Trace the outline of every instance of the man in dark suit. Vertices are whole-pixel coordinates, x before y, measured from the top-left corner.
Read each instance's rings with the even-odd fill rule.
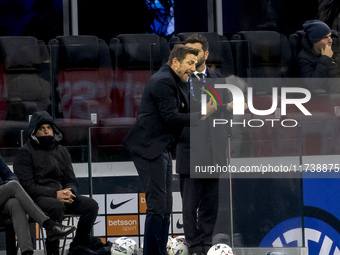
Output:
[[[184,128],[176,150],[176,171],[180,176],[180,189],[182,198],[183,210],[183,217],[184,233],[188,246],[190,255],[197,255],[206,254],[212,244],[212,236],[217,216],[218,208],[218,199],[219,179],[206,177],[200,178],[197,174],[194,179],[189,173],[194,170],[194,166],[213,166],[217,164],[221,166],[227,166],[227,144],[229,129],[226,125],[218,125],[213,128],[213,119],[232,119],[232,104],[226,89],[216,89],[221,98],[223,105],[219,105],[218,109],[204,121],[200,121],[198,125]],[[189,80],[191,90],[189,91],[197,100],[201,100],[202,88],[207,84],[213,87],[214,83],[218,82],[218,78],[224,78],[220,73],[215,72],[205,65],[209,54],[209,47],[207,39],[202,35],[198,34],[194,34],[185,40],[185,45],[199,50],[198,59],[196,66],[196,70]],[[225,83],[224,79],[218,83]],[[208,89],[213,93],[207,86],[203,89]]]
[[[147,209],[146,214],[144,240],[143,253],[147,255],[165,255],[169,229],[170,219],[170,214],[172,210],[172,160],[171,151],[179,137],[184,126],[189,126],[191,122],[198,122],[202,117],[199,111],[189,115],[188,81],[191,74],[195,71],[197,59],[198,50],[182,45],[176,45],[171,52],[169,58],[168,63],[161,68],[156,74],[152,76],[144,90],[136,123],[132,129],[125,142],[125,146],[131,151],[134,163],[136,167],[142,183],[146,196]],[[211,99],[207,105],[207,116],[216,110],[216,106]]]

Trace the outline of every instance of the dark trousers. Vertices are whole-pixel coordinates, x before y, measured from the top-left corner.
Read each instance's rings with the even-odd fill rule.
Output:
[[[63,219],[64,213],[76,214],[80,215],[74,240],[73,239],[73,244],[76,245],[88,246],[91,231],[97,216],[99,207],[96,201],[88,197],[81,196],[77,196],[72,204],[66,204],[62,202],[55,198],[49,197],[41,197],[35,200],[36,202],[45,213],[53,220],[57,222],[61,223]],[[47,239],[46,243],[47,255],[54,255],[59,254],[59,240],[53,241],[48,241]]]
[[[42,212],[42,211],[33,201],[30,196],[26,193],[20,184],[16,181],[11,181],[5,184],[0,185],[0,208],[3,212],[11,217],[18,242],[21,252],[29,251],[33,251],[33,246],[31,238],[27,214],[41,225],[49,218]]]
[[[171,154],[167,151],[162,152],[156,159],[150,160],[141,157],[137,155],[133,155],[133,160],[141,180],[146,196],[147,209],[146,214],[144,239],[143,252],[144,255],[167,255],[166,246],[168,238],[170,221],[170,216],[172,209],[172,159]]]
[[[184,232],[190,253],[199,252],[206,252],[212,246],[212,237],[217,217],[218,209],[218,199],[219,179],[191,179],[190,175],[180,174],[180,190],[182,198],[183,210],[183,220]]]

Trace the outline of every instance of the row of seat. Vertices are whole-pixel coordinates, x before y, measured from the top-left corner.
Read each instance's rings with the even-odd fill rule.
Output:
[[[295,59],[298,53],[302,49],[301,42],[304,35],[304,31],[298,31],[288,37],[275,31],[242,31],[232,36],[229,41],[227,38],[216,33],[201,32],[209,41],[209,56],[207,60],[207,65],[213,69],[219,71],[226,77],[230,75],[235,75],[246,80],[253,90],[256,95],[271,95],[273,86],[279,87],[287,86],[288,82],[275,83],[271,80],[265,82],[261,79],[260,82],[252,78],[280,78],[284,79],[295,78],[299,77],[296,65]],[[193,33],[180,33],[173,37],[168,42],[163,38],[153,35],[121,35],[111,40],[109,45],[113,62],[118,70],[122,71],[119,79],[124,85],[124,91],[120,91],[119,94],[130,95],[123,98],[124,102],[116,105],[116,109],[119,115],[134,115],[136,111],[143,87],[151,74],[166,62],[169,53],[175,44],[182,43]],[[333,30],[333,47],[336,57],[340,56],[338,33]],[[144,70],[151,70],[150,74]],[[318,91],[324,94],[325,91]],[[132,106],[128,109],[127,105]]]
[[[98,120],[111,116],[135,117],[139,99],[145,85],[152,74],[167,61],[171,49],[176,43],[181,43],[193,33],[181,33],[173,37],[167,43],[166,39],[154,34],[132,34],[120,35],[112,39],[108,45],[102,40],[94,36],[61,36],[49,41],[50,53],[44,47],[43,43],[32,37],[0,37],[0,46],[2,50],[0,61],[1,88],[0,101],[3,107],[0,115],[0,119],[21,119],[26,117],[36,110],[47,110],[55,112],[57,117],[85,119],[89,120],[91,113],[97,113]],[[288,37],[273,31],[243,31],[233,36],[230,42],[223,36],[213,33],[201,33],[208,38],[210,46],[210,54],[207,62],[208,66],[218,70],[225,76],[233,74],[243,78],[268,78],[294,77],[293,62],[294,57],[301,47],[299,42],[303,33],[299,32]],[[253,89],[257,94],[264,93],[271,94],[271,88],[257,86]],[[25,104],[27,114],[17,115],[16,110],[20,107],[19,100]],[[11,102],[9,110],[5,112],[7,99]],[[52,77],[50,77],[50,68],[52,68]],[[333,47],[338,47],[336,42]],[[50,60],[53,65],[48,65]],[[82,102],[77,101],[82,98]],[[53,103],[55,108],[51,108]]]
[[[181,43],[193,33],[180,33],[168,41],[164,38],[154,34],[123,34],[111,39],[109,44],[94,36],[60,36],[50,41],[47,45],[33,37],[18,37],[14,36],[0,37],[0,104],[1,146],[19,146],[23,142],[21,133],[28,125],[29,115],[38,110],[48,110],[63,129],[66,129],[65,138],[67,144],[84,144],[88,135],[88,127],[108,127],[117,130],[118,134],[110,137],[119,137],[119,145],[134,122],[144,87],[151,76],[157,70],[167,61],[171,49],[176,43]],[[201,33],[207,37],[210,47],[210,52],[207,64],[212,68],[219,71],[226,76],[233,74],[243,78],[256,77],[265,77],[278,78],[291,76],[292,62],[294,55],[298,51],[301,32],[291,35],[290,40],[285,36],[273,31],[249,31],[237,33],[229,42],[226,37],[213,33]],[[255,87],[255,94],[271,93],[267,87]],[[101,132],[107,134],[103,128]]]
[[[282,86],[287,85],[279,80],[299,77],[294,61],[301,48],[301,41],[304,35],[303,31],[298,31],[288,37],[273,31],[243,31],[231,37],[231,40],[215,33],[201,33],[209,40],[209,57],[207,61],[208,66],[220,72],[225,76],[236,75],[249,82],[253,78],[260,78],[251,85],[256,96],[253,101],[257,109],[270,109],[272,102],[272,86],[274,85],[280,89],[280,81]],[[306,155],[337,153],[340,149],[328,142],[333,139],[336,132],[328,131],[337,129],[337,122],[333,112],[334,106],[340,105],[340,95],[327,95],[322,93],[304,105],[314,114],[309,120],[295,107],[288,107],[289,116],[282,116],[280,120],[292,118],[299,122],[299,126],[295,128],[272,127],[268,125],[262,128],[254,128],[250,127],[242,128],[236,124],[233,128],[232,145],[232,153],[233,157],[248,156],[289,156],[302,154]],[[150,75],[166,61],[168,52],[178,43],[182,43],[193,33],[180,33],[170,39],[168,43],[162,38],[154,38],[143,45],[144,35],[121,35],[110,41],[110,48],[115,57],[116,69],[118,69],[131,79],[134,88],[138,88],[148,81],[140,79],[142,70],[151,70]],[[142,94],[137,93],[142,90],[137,89],[133,95],[134,100],[128,105],[134,105],[133,111],[138,107],[138,100]],[[339,53],[337,32],[333,31],[333,49],[335,53]],[[150,57],[135,58],[137,52],[144,52],[149,50]],[[299,86],[303,83],[297,79],[293,79],[292,83]],[[253,116],[249,118],[259,119],[268,118],[268,116]],[[265,83],[265,78],[273,78],[269,85]],[[111,48],[113,42],[116,50]],[[280,97],[277,105],[280,107]],[[249,115],[245,115],[248,122]]]

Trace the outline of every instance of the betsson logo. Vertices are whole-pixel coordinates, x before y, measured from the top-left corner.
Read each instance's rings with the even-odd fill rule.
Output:
[[[281,115],[285,116],[286,114],[287,105],[295,105],[304,115],[309,116],[313,115],[302,105],[308,102],[311,98],[311,94],[309,90],[303,88],[295,87],[282,87],[281,90]],[[228,89],[231,93],[233,97],[233,115],[244,115],[245,108],[244,110],[245,97],[241,89],[234,85],[228,84],[215,84],[214,87],[208,86],[213,92],[217,97],[222,106],[222,102],[217,92],[214,88],[223,89]],[[247,91],[247,100],[248,108],[250,112],[256,115],[262,116],[266,116],[272,114],[277,110],[278,96],[278,88],[274,87],[272,89],[272,105],[270,109],[264,110],[259,110],[254,108],[253,101],[253,90],[250,86]],[[261,127],[264,125],[264,120],[258,119],[251,119],[246,122],[246,120],[235,122],[231,120],[223,119],[214,119],[213,126],[229,124],[232,128],[233,125],[243,125],[244,127],[248,124],[249,127]],[[279,118],[267,119],[265,121],[270,122],[273,128],[275,122],[279,122],[284,127],[294,127],[298,125],[297,121],[293,119],[285,119],[281,121],[281,123]],[[203,102],[207,102],[207,94],[201,94],[201,114],[204,115],[207,113],[206,104]],[[301,95],[301,94],[306,95],[302,98],[287,98],[288,93],[292,94],[293,93]],[[212,93],[208,93],[216,104],[217,102]]]
[[[138,219],[138,215],[116,215],[112,216],[107,216],[107,234],[110,236],[121,236],[138,235],[138,226],[139,222]]]

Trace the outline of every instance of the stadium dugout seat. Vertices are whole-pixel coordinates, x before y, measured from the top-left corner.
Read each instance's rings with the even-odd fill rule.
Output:
[[[214,70],[218,71],[226,77],[230,75],[235,74],[233,56],[231,46],[229,42],[225,36],[222,36],[214,32],[196,32],[206,37],[209,43],[209,56],[206,62],[208,66]],[[175,44],[184,43],[185,40],[195,32],[191,32],[189,33],[179,33],[175,36],[170,39],[170,48],[172,49]]]
[[[281,87],[287,86],[286,80],[289,76],[291,61],[291,48],[287,37],[275,31],[242,31],[237,34],[233,35],[230,42],[232,47],[235,63],[235,73],[246,80],[253,93],[252,98],[252,104],[256,110],[267,110],[272,107],[274,92],[273,88],[277,88],[276,97],[277,95],[277,105],[273,105],[274,108],[280,108],[281,96]],[[270,123],[266,122],[266,119],[277,119],[281,120],[286,117],[273,113],[270,115],[257,115],[252,113],[250,119],[255,119],[259,122],[265,123],[263,127],[259,128],[249,128],[249,136],[251,140],[252,147],[251,154],[254,156],[281,156],[289,154],[291,150],[286,147],[279,150],[277,148],[277,144],[280,139],[280,135],[275,132]]]
[[[323,111],[332,112],[335,106],[340,105],[340,97],[338,93],[331,92],[327,94],[327,91],[323,89],[317,89],[315,90],[311,90],[313,97],[311,101],[308,104],[309,109],[316,111]],[[289,40],[291,45],[292,51],[293,60],[292,67],[292,74],[291,72],[292,77],[299,78],[299,73],[296,60],[298,53],[302,50],[302,46],[301,42],[305,34],[304,30],[298,30],[293,34],[289,35]],[[339,64],[340,62],[340,47],[338,35],[338,31],[332,30],[332,38],[333,40],[332,49],[334,53],[334,57]],[[303,80],[304,84],[308,82],[307,80]]]
[[[151,76],[153,74],[163,65],[167,62],[170,52],[170,48],[166,39],[156,34],[121,34],[110,40],[109,45],[114,71],[114,88],[111,95],[111,98],[115,104],[116,114],[120,117],[136,117],[137,112],[139,107],[141,98],[144,88]]]
[[[64,130],[65,144],[71,147],[81,147],[85,150],[76,149],[73,155],[82,150],[80,161],[84,159],[84,154],[88,147],[88,138],[91,138],[92,160],[96,160],[95,157],[98,153],[97,147],[112,147],[122,149],[124,138],[129,132],[132,126],[135,122],[135,118],[122,118],[117,114],[115,106],[115,98],[111,98],[114,82],[113,77],[113,69],[108,45],[101,39],[94,36],[60,36],[50,41],[52,55],[54,82],[55,80],[54,90],[57,97],[56,102],[58,102],[58,111],[56,111],[56,123]]]
[[[339,147],[337,141],[339,130],[339,123],[338,119],[335,115],[334,110],[335,107],[340,105],[340,95],[333,92],[328,92],[322,89],[318,89],[314,90],[309,90],[312,94],[311,100],[303,105],[312,113],[312,116],[306,117],[300,112],[293,112],[289,114],[288,118],[296,119],[299,123],[301,128],[300,135],[303,155],[318,155],[335,154],[339,152]],[[299,79],[299,74],[296,62],[296,58],[302,47],[301,43],[305,33],[303,30],[299,30],[288,36],[292,49],[292,56],[293,58],[292,71],[291,75],[297,78],[294,80],[301,80],[295,85],[298,87],[304,86],[309,81]],[[335,59],[340,57],[338,33],[332,29],[333,46],[332,47]]]
[[[255,109],[262,110],[269,109],[272,104],[272,91],[273,87],[277,87],[279,95],[277,107],[281,109],[281,98],[280,91],[282,87],[301,87],[299,80],[291,78],[292,54],[288,38],[276,32],[270,31],[243,31],[232,37],[232,39],[242,43],[234,44],[235,50],[236,67],[242,69],[235,72],[240,74],[244,74],[245,79],[253,90],[253,102]],[[249,133],[252,143],[252,156],[288,156],[299,155],[300,151],[300,143],[302,146],[302,153],[310,155],[316,152],[311,145],[317,146],[318,142],[316,136],[329,139],[331,133],[328,127],[321,132],[322,129],[312,129],[307,127],[308,123],[313,123],[315,128],[318,121],[323,122],[316,117],[310,122],[306,122],[303,114],[298,108],[293,105],[287,105],[287,115],[279,117],[280,122],[275,122],[275,129],[264,120],[267,119],[277,119],[276,115],[266,116],[252,115],[252,118],[262,120],[265,124],[261,129],[251,128]],[[312,97],[311,102],[304,104],[306,108],[312,112],[316,116],[319,111],[324,111],[328,106],[329,101],[323,102],[327,104],[316,104]],[[285,128],[279,123],[286,119],[295,119],[304,127]],[[312,132],[320,132],[313,137]],[[288,97],[292,96],[296,97],[299,95],[289,94]],[[323,145],[324,151],[330,151]],[[284,135],[285,139],[281,140]]]
[[[55,90],[59,99],[59,110],[56,115],[61,117],[65,120],[91,120],[91,114],[96,113],[98,119],[105,118],[109,116],[111,112],[111,103],[110,94],[113,78],[112,67],[109,52],[107,44],[102,40],[94,36],[59,36],[49,42],[52,48],[53,73],[55,76]]]
[[[291,65],[292,58],[291,47],[288,39],[286,36],[274,31],[242,31],[232,36],[232,41],[241,42],[245,43],[241,43],[235,44],[234,52],[235,56],[236,73],[243,78],[248,78],[247,80],[250,86],[253,87],[255,94],[271,94],[273,85],[273,82],[263,82],[264,80],[260,79],[258,80],[253,78],[286,78],[290,77]],[[279,89],[284,86],[284,79],[281,79],[282,84],[275,84]]]
[[[81,36],[59,36],[49,41],[51,49],[52,63],[52,70],[54,82],[54,86],[53,90],[57,107],[55,111],[56,119],[56,123],[64,130],[64,141],[65,145],[78,147],[87,148],[88,136],[90,127],[98,126],[98,120],[110,117],[114,112],[110,96],[113,80],[113,73],[109,50],[105,41],[94,36],[79,35]],[[83,159],[84,152],[80,155]]]
[[[22,141],[20,132],[28,127],[29,115],[39,110],[51,111],[51,85],[49,77],[50,71],[50,59],[48,49],[44,43],[31,36],[6,36],[0,38],[0,109],[1,131],[1,137],[2,147],[20,147]]]
[[[333,113],[335,106],[340,106],[340,96],[337,92],[333,91],[328,91],[325,89],[320,88],[316,89],[309,89],[312,94],[312,99],[305,105],[309,110],[315,112],[324,112]],[[293,57],[292,65],[292,69],[291,76],[296,78],[300,78],[296,60],[298,53],[302,50],[302,45],[301,43],[305,33],[303,30],[299,30],[292,34],[288,36],[291,45],[292,51],[292,59]],[[340,47],[339,43],[338,32],[332,30],[332,38],[333,40],[332,49],[334,53],[334,57],[337,63],[340,63]],[[308,79],[301,80],[297,86],[307,86],[308,82]],[[334,82],[337,83],[337,81]]]

